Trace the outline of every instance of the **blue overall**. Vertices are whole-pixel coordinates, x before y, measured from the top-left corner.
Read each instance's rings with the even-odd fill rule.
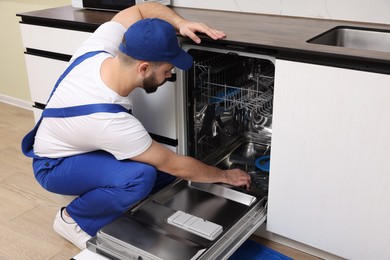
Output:
[[[22,139],[22,151],[27,156],[33,158],[33,168],[35,177],[42,187],[51,192],[66,195],[79,196],[66,207],[69,214],[85,232],[92,236],[101,228],[121,216],[133,205],[143,199],[149,194],[157,191],[173,181],[175,177],[157,170],[150,165],[130,160],[118,160],[110,153],[100,150],[73,156],[61,158],[45,158],[37,156],[34,152],[33,146],[36,133],[43,117],[53,117],[60,118],[86,115],[99,112],[108,112],[113,113],[130,112],[119,104],[90,104],[80,106],[61,108],[46,108],[43,112],[41,117],[33,129]],[[52,92],[51,97],[63,78],[76,66],[86,59],[103,51],[96,51],[87,53],[79,57],[66,69],[57,82]]]

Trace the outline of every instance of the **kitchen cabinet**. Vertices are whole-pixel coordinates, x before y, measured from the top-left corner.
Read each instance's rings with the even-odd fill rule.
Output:
[[[25,56],[26,70],[27,68],[29,86],[30,88],[31,98],[34,102],[34,108],[33,106],[34,116],[35,122],[37,122],[41,115],[42,109],[39,108],[41,104],[46,104],[52,90],[58,78],[61,73],[65,68],[67,63],[64,61],[51,58],[47,57],[38,56],[30,53],[26,53]]]
[[[152,134],[158,134],[158,136],[154,135],[154,138],[161,141],[168,148],[177,153],[178,140],[178,135],[176,127],[177,123],[176,92],[175,83],[167,81],[163,86],[159,87],[155,93],[148,94],[142,89],[137,89],[132,92],[133,114],[138,119],[140,120],[147,131]]]
[[[20,23],[20,28],[22,37],[23,45],[26,49],[25,54],[25,59],[30,92],[32,100],[34,103],[33,109],[35,122],[39,120],[43,109],[58,78],[64,70],[72,54],[76,51],[77,47],[92,34],[88,32],[51,27],[25,23]]]
[[[390,75],[282,60],[278,59],[276,63],[271,164],[267,226],[267,230],[348,259],[390,259],[390,168],[389,164],[390,146]]]

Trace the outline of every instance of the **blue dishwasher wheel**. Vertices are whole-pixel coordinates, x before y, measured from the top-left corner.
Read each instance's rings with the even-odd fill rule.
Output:
[[[261,170],[265,172],[269,172],[270,168],[270,156],[268,155],[266,156],[262,156],[256,159],[255,162],[256,167]]]

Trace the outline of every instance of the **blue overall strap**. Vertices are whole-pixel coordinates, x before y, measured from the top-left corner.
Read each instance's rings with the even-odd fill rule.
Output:
[[[122,106],[117,104],[101,103],[97,104],[90,104],[70,107],[62,108],[48,108],[43,111],[42,117],[52,117],[57,118],[72,117],[91,114],[101,112],[115,113],[122,112],[129,112],[129,110]]]
[[[21,146],[23,154],[27,156],[33,158],[41,158],[35,154],[33,148],[36,134],[43,117],[70,117],[88,115],[93,113],[102,112],[116,113],[121,112],[129,112],[127,109],[120,105],[116,104],[89,104],[85,105],[71,107],[61,108],[46,108],[43,112],[41,117],[33,129],[23,138]],[[60,83],[71,70],[76,66],[86,59],[104,51],[96,51],[84,54],[75,59],[60,77],[56,83],[51,94],[50,95],[49,100],[57,88]]]
[[[80,64],[83,61],[100,53],[104,52],[106,51],[93,51],[84,54],[78,57],[70,64],[59,78],[56,83],[51,93],[47,102],[48,103],[53,94],[61,82],[73,68]]]

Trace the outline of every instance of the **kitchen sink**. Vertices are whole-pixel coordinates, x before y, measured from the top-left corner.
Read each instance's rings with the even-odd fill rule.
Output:
[[[368,28],[350,27],[342,26],[338,26],[315,37],[307,41],[309,43],[326,45],[342,47],[377,51],[386,52],[390,52],[390,31]]]

